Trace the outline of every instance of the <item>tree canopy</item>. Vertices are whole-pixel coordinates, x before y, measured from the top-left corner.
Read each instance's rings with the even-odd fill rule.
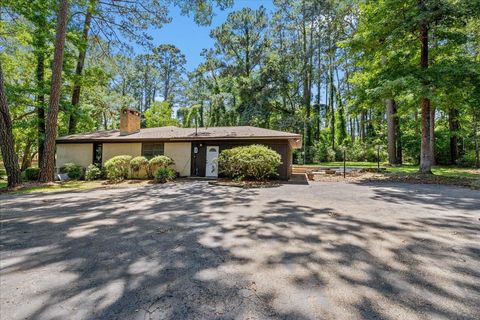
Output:
[[[103,1],[7,0],[0,4],[1,63],[3,78],[2,119],[6,129],[2,129],[2,137],[12,148],[2,149],[2,154],[14,152],[21,171],[32,165],[34,158],[42,162],[45,152],[51,170],[52,141],[59,135],[118,128],[119,112],[125,106],[137,108],[142,114],[142,125],[148,127],[169,125],[198,126],[251,125],[299,133],[304,136],[304,147],[295,153],[295,162],[316,162],[341,159],[345,147],[350,160],[368,160],[380,146],[382,156],[392,164],[405,162],[421,164],[421,171],[427,173],[433,164],[450,164],[479,165],[480,73],[480,3],[476,1],[432,0],[274,0],[274,9],[270,11],[261,6],[256,9],[246,7],[229,13],[225,21],[209,31],[214,45],[201,51],[202,62],[192,70],[186,70],[186,55],[173,44],[153,42],[152,32],[163,32],[161,28],[170,21],[169,11],[174,5],[201,25],[209,25],[215,9],[228,9],[234,0],[190,1],[179,0]],[[64,56],[59,55],[59,26],[63,6],[67,3]],[[132,50],[133,44],[143,50]]]

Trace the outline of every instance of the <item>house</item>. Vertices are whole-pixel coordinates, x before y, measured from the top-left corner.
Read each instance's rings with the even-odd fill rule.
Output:
[[[59,168],[70,162],[86,167],[91,163],[103,165],[108,159],[118,155],[144,156],[149,157],[160,155],[165,155],[173,159],[175,163],[174,168],[181,176],[218,177],[218,170],[215,160],[222,150],[238,146],[254,144],[263,144],[278,152],[282,159],[282,164],[278,169],[279,177],[287,180],[291,173],[292,157],[292,150],[301,147],[301,135],[285,132],[248,126],[226,127],[179,128],[174,126],[151,128],[140,128],[140,114],[136,109],[122,109],[120,123],[120,130],[96,131],[98,132],[71,135],[60,137],[56,140],[57,146],[56,167]]]

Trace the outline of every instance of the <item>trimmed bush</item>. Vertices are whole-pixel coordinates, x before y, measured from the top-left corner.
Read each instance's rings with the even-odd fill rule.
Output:
[[[166,168],[174,164],[174,161],[170,158],[168,156],[160,155],[161,156],[156,156],[149,160],[148,171],[148,175],[151,177],[152,174],[157,172],[159,168]]]
[[[84,176],[84,169],[82,166],[72,163],[67,163],[59,170],[63,173],[66,173],[70,179],[75,180],[79,180],[83,178]]]
[[[148,172],[148,170],[149,162],[147,158],[143,156],[137,156],[130,161],[130,167],[132,174],[132,176],[137,176],[138,178],[139,173],[142,169]]]
[[[120,181],[128,178],[130,163],[132,157],[128,155],[119,155],[121,156],[116,156],[106,161],[104,166],[106,170],[107,178],[113,181]]]
[[[159,183],[165,183],[169,181],[174,181],[177,176],[176,172],[172,169],[167,167],[160,167],[155,173],[155,181]]]
[[[24,172],[25,176],[26,179],[30,181],[34,181],[38,180],[39,176],[40,169],[36,167],[29,167],[31,168],[27,168]]]
[[[273,150],[263,145],[252,145],[248,146],[236,147],[231,149],[223,150],[220,154],[217,160],[218,161],[220,173],[227,177],[241,180],[245,179],[260,180],[264,180],[278,176],[277,169],[282,163],[280,154]]]
[[[85,180],[92,181],[92,180],[96,180],[101,178],[103,174],[102,169],[97,166],[93,164],[90,164],[87,168],[85,174]]]

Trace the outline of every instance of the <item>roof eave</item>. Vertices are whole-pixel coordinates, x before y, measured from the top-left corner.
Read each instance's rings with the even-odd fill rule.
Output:
[[[201,136],[174,138],[133,138],[127,137],[123,138],[102,138],[64,139],[60,138],[56,139],[56,143],[92,143],[96,142],[109,143],[116,142],[114,143],[131,142],[148,142],[152,141],[173,142],[204,141],[221,140],[301,140],[301,135],[292,135],[290,136],[248,136],[226,137],[209,137]]]

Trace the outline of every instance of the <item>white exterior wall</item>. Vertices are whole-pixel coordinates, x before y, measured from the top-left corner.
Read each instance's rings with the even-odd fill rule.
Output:
[[[164,143],[164,154],[169,157],[173,159],[175,163],[174,168],[178,173],[179,171],[180,176],[190,176],[191,162],[191,142],[176,142],[174,143]]]
[[[142,151],[142,143],[103,143],[102,156],[102,165],[108,160],[115,156],[124,155],[129,155],[133,157],[140,156]]]
[[[56,144],[56,168],[58,169],[62,167],[67,163],[73,163],[81,166],[85,168],[92,163],[93,159],[93,143],[70,143],[66,144]]]

